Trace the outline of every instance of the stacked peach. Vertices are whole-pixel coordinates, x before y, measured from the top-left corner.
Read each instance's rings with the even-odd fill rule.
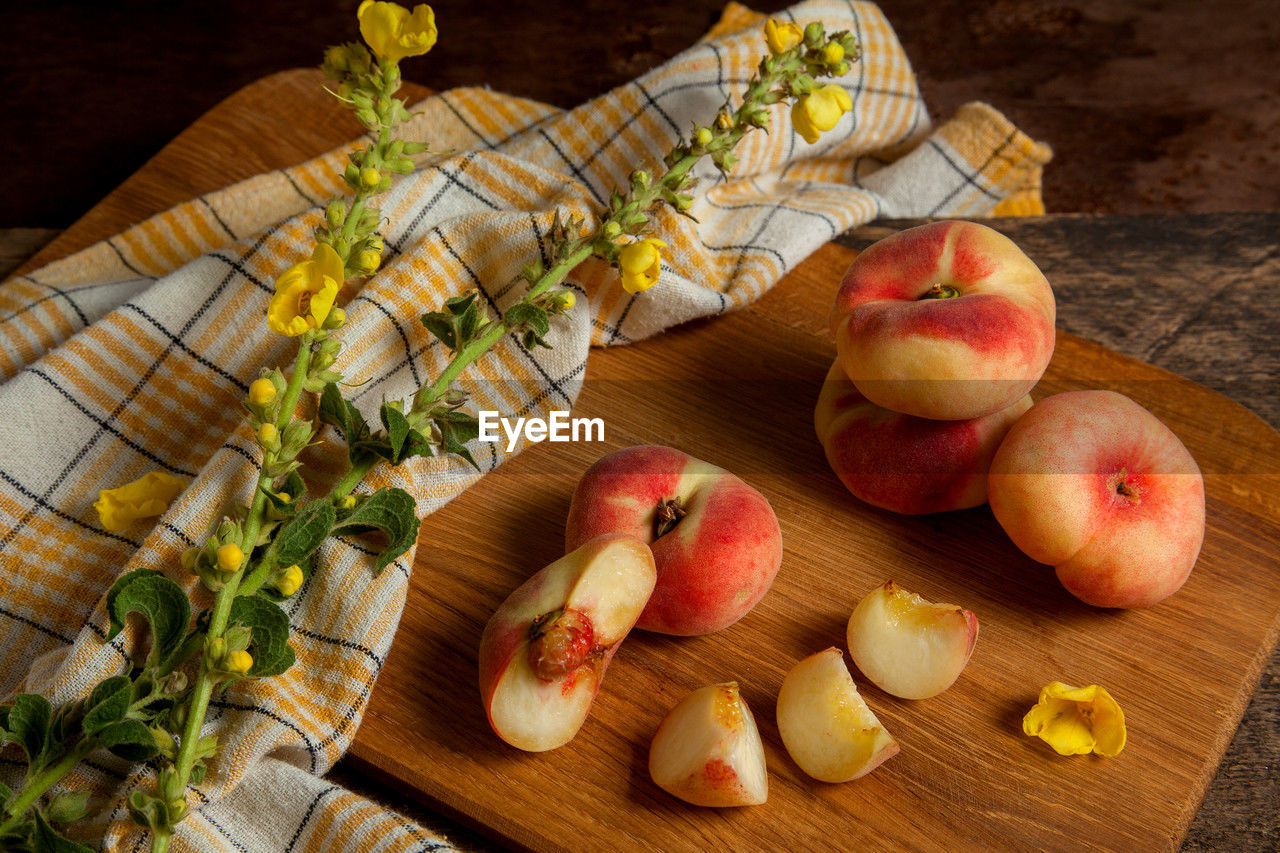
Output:
[[[1046,369],[1054,349],[1055,302],[1048,282],[1032,261],[1008,238],[988,227],[972,222],[944,221],[902,231],[871,246],[856,258],[841,282],[829,320],[839,354],[828,375],[815,412],[815,426],[831,466],[852,494],[873,505],[909,515],[975,507],[987,501],[986,474],[997,446],[1014,421],[1032,405],[1028,393]]]
[[[841,284],[829,319],[839,354],[827,377],[815,411],[815,426],[831,466],[852,494],[875,506],[903,513],[927,513],[991,503],[994,515],[1016,545],[1034,560],[1053,565],[1062,584],[1082,601],[1107,608],[1154,605],[1181,587],[1196,563],[1204,534],[1204,483],[1194,460],[1176,436],[1150,412],[1123,395],[1108,391],[1083,391],[1053,395],[1032,406],[1029,391],[1041,377],[1053,353],[1055,302],[1046,278],[1013,242],[988,227],[968,222],[945,221],[909,229],[873,244],[852,263]]]

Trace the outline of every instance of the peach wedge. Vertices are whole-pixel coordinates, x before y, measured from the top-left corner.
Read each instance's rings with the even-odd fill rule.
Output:
[[[755,805],[767,802],[767,772],[762,742],[752,714],[734,681],[700,688],[683,699],[664,718],[652,740],[649,756],[649,771],[653,782],[670,794],[694,805],[716,807]]]
[[[952,685],[968,662],[975,646],[979,628],[976,615],[952,604],[931,603],[890,581],[862,598],[848,621],[847,636],[850,655],[861,672],[885,692],[904,699],[923,699],[937,695]]]
[[[884,728],[859,694],[839,649],[833,647],[809,656],[795,665],[785,677],[779,692],[776,711],[779,733],[790,756],[805,773],[819,781],[835,783],[850,781],[866,775],[899,751],[899,744]]]

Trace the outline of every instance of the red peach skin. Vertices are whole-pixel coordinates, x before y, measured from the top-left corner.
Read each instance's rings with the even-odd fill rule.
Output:
[[[875,243],[856,258],[842,280],[830,317],[842,369],[867,399],[889,410],[931,419],[956,420],[980,417],[1008,408],[1028,392],[1046,370],[1055,345],[1055,301],[1048,282],[1038,268],[1010,239],[990,228],[973,222],[943,221],[905,230]],[[954,294],[951,298],[929,298],[935,287]]]
[[[780,566],[782,553],[781,532],[774,512],[762,494],[731,473],[666,446],[639,446],[619,450],[600,459],[584,474],[574,493],[566,526],[566,550],[604,533],[624,533],[639,538],[651,546],[659,575],[655,589],[636,627],[661,633],[686,636],[707,634],[728,626],[746,614],[768,590]],[[687,513],[666,535],[655,537],[655,520],[660,502],[678,497]]]
[[[997,448],[1014,421],[1031,407],[1031,398],[1026,395],[1007,408],[981,418],[949,421],[930,420],[893,412],[869,402],[847,378],[837,360],[828,372],[815,409],[815,428],[831,468],[854,496],[876,507],[904,514],[923,514],[975,507],[987,502],[987,471]]]
[[[1013,426],[995,455],[989,477],[990,502],[994,515],[1014,543],[1032,559],[1054,566],[1059,579],[1074,596],[1094,606],[1124,608],[1151,606],[1180,589],[1198,558],[1205,530],[1204,480],[1192,456],[1174,433],[1141,405],[1110,390],[1061,393],[1041,400]]]

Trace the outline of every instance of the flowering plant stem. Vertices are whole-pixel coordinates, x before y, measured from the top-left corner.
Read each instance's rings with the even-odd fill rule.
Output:
[[[162,757],[155,793],[135,788],[125,803],[134,819],[153,831],[153,851],[167,851],[175,826],[188,812],[187,787],[200,782],[218,746],[214,736],[200,736],[214,693],[235,681],[276,676],[294,664],[288,616],[274,604],[300,590],[313,554],[331,536],[378,530],[388,539],[374,561],[375,573],[412,547],[418,533],[416,502],[406,491],[389,487],[354,494],[375,465],[451,453],[475,464],[466,445],[479,433],[476,417],[460,410],[467,396],[453,385],[469,367],[510,334],[525,348],[545,346],[551,317],[573,309],[575,294],[560,287],[576,267],[593,256],[618,266],[622,287],[636,294],[658,281],[662,241],[647,237],[655,209],[664,205],[690,216],[693,167],[706,156],[727,176],[736,161],[733,150],[748,131],[769,126],[769,107],[791,99],[797,123],[803,118],[806,135],[831,128],[848,107],[848,93],[819,90],[815,77],[844,75],[858,47],[849,33],[771,22],[765,28],[768,51],[736,110],[727,101],[708,126],[697,126],[669,152],[660,176],[637,168],[626,191],[614,191],[594,228],[557,212],[546,240],[548,261],[534,260],[521,273],[529,287],[499,316],[489,317],[475,291],[446,300],[441,309],[423,315],[422,324],[452,352],[442,372],[405,401],[383,401],[380,412],[383,429],[374,431],[354,404],[344,398],[334,365],[342,343],[331,334],[343,326],[346,314],[332,306],[343,280],[377,271],[381,263],[380,213],[372,198],[390,187],[393,174],[411,172],[424,144],[392,139],[391,130],[409,115],[394,94],[400,86],[399,58],[425,53],[436,40],[431,10],[423,5],[410,12],[388,2],[360,6],[361,33],[374,51],[353,43],[328,50],[323,68],[377,141],[351,153],[343,177],[351,194],[328,202],[312,256],[279,276],[267,313],[268,327],[299,340],[290,376],[273,367],[252,383],[244,404],[262,454],[249,506],[233,505],[203,543],[184,552],[181,563],[214,593],[213,605],[194,620],[188,593],[160,572],[139,568],[120,577],[106,596],[111,640],[131,613],[144,615],[152,632],[146,661],[97,685],[89,696],[54,709],[44,697],[25,693],[0,710],[0,741],[16,741],[27,751],[29,771],[18,791],[0,790],[0,847],[39,851],[52,832],[48,820],[76,821],[88,811],[60,795],[42,807],[48,789],[95,749],[104,748],[133,762]],[[349,458],[347,470],[324,495],[308,495],[298,455],[316,436],[317,423],[294,416],[303,393],[319,394],[316,419],[342,432]],[[59,838],[76,852],[88,849]]]

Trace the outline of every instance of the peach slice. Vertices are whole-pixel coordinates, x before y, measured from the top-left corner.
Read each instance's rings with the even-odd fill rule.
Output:
[[[795,665],[785,677],[779,692],[776,711],[779,733],[790,756],[805,773],[819,781],[836,783],[850,781],[865,775],[899,752],[899,744],[886,730],[859,694],[839,649],[833,647],[809,656]]]
[[[649,770],[653,782],[669,793],[694,805],[716,807],[755,805],[767,802],[767,775],[763,746],[754,719],[735,682],[702,687],[683,699],[663,718],[650,747]]]
[[[884,691],[900,698],[923,699],[937,695],[952,685],[971,658],[979,630],[978,621],[974,613],[951,604],[931,603],[890,581],[862,598],[848,621],[847,638],[851,657],[862,673]]]
[[[506,742],[526,751],[546,751],[571,741],[587,717],[607,665],[647,603],[657,579],[652,554],[644,542],[627,535],[603,535],[588,542],[530,577],[499,606],[485,627],[479,647],[479,684],[491,728]]]

